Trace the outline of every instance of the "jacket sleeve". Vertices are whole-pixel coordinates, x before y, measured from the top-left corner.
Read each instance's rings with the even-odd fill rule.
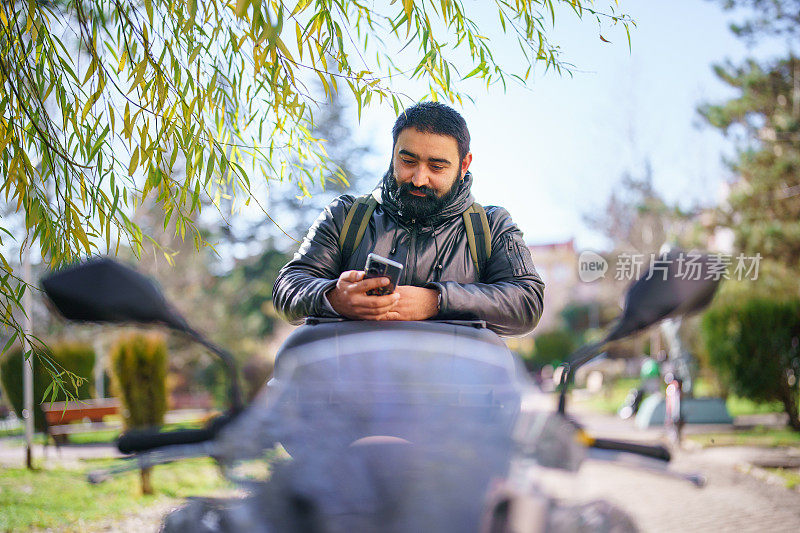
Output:
[[[530,252],[525,243],[521,232],[505,209],[497,207],[486,207],[492,238],[492,251],[479,283],[466,284],[453,282],[432,283],[428,286],[438,288],[442,295],[440,311],[436,318],[443,319],[477,319],[485,321],[490,330],[505,336],[522,336],[533,330],[542,315],[543,307],[544,284],[534,267]]]
[[[334,287],[341,272],[341,255],[338,243],[339,235],[348,211],[355,199],[352,195],[343,195],[336,199],[324,209],[309,230],[300,247],[293,257],[280,271],[273,287],[273,303],[277,311],[292,323],[297,324],[306,316],[336,316],[325,303],[324,294]]]

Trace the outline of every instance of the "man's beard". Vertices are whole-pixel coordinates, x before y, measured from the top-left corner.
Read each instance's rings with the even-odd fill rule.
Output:
[[[451,188],[441,197],[437,197],[434,190],[427,187],[416,187],[410,182],[399,184],[392,168],[390,169],[391,175],[389,186],[389,192],[395,198],[404,218],[410,219],[423,220],[442,211],[455,197],[458,193],[461,181],[457,176]],[[412,191],[425,193],[425,197],[412,195]]]

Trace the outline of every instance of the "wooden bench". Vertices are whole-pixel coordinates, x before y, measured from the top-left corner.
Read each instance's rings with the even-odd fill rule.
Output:
[[[121,424],[108,424],[102,421],[105,416],[118,414],[120,410],[120,401],[115,398],[102,398],[98,399],[75,400],[67,402],[46,402],[41,404],[41,408],[45,416],[49,433],[57,443],[65,442],[69,434],[91,431],[121,428]],[[74,425],[73,422],[82,422]]]

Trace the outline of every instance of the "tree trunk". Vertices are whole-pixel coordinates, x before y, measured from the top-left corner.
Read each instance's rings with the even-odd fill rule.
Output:
[[[153,490],[151,482],[151,473],[152,467],[148,467],[146,468],[142,468],[140,472],[141,476],[141,486],[143,495],[148,495],[153,494]]]
[[[784,406],[785,411],[788,416],[788,424],[792,430],[800,432],[800,417],[798,412],[797,391],[786,383],[782,388],[781,400]]]

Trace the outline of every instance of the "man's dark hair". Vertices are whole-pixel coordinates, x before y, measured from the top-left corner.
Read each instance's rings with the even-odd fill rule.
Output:
[[[398,116],[392,129],[393,141],[393,150],[401,131],[407,128],[412,127],[421,132],[452,136],[457,143],[460,160],[464,158],[469,151],[470,135],[465,121],[459,113],[448,106],[438,102],[421,102],[407,109]]]

